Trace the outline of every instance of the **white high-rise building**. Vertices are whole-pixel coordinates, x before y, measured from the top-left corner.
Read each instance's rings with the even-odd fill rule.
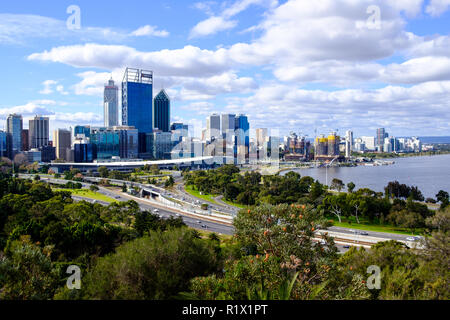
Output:
[[[353,135],[353,131],[349,130],[346,131],[345,149],[345,154],[346,158],[352,157],[351,156],[353,149],[354,144],[352,143],[354,142]]]
[[[114,82],[111,78],[105,86],[104,91],[104,127],[111,127],[119,125],[118,120],[118,87],[114,83]]]
[[[208,116],[206,122],[206,126],[205,139],[211,142],[212,138],[217,138],[221,137],[221,125],[220,115],[216,114],[211,114],[213,115]]]
[[[375,137],[371,136],[362,136],[361,139],[365,146],[366,150],[371,150],[371,151],[375,150]]]

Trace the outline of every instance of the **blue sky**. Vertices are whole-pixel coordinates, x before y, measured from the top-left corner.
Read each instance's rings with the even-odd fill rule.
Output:
[[[125,66],[154,70],[155,81],[154,96],[163,86],[172,98],[172,120],[190,123],[197,137],[205,124],[205,117],[212,112],[248,113],[251,128],[264,127],[278,130],[282,135],[294,131],[313,136],[315,131],[322,134],[337,129],[342,132],[352,128],[356,135],[373,135],[376,128],[384,126],[392,135],[450,135],[450,0],[401,0],[397,1],[347,0],[296,0],[174,1],[25,1],[17,0],[0,3],[0,58],[2,98],[0,102],[0,130],[4,125],[6,116],[12,112],[22,113],[26,120],[35,114],[50,115],[52,129],[80,124],[100,125],[102,121],[102,86],[111,76],[120,83]],[[69,5],[77,5],[80,9],[80,30],[69,30],[66,25]],[[380,16],[373,15],[373,6]]]

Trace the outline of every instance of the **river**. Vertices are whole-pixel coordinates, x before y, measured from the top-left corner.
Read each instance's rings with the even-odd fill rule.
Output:
[[[366,187],[378,192],[384,192],[384,187],[391,181],[398,181],[404,184],[417,186],[422,192],[425,198],[430,197],[434,198],[439,190],[444,190],[450,193],[450,154],[445,155],[409,157],[390,159],[385,159],[395,161],[394,165],[374,166],[340,167],[332,167],[328,168],[328,183],[331,184],[332,179],[335,178],[342,180],[346,185],[349,182],[354,182],[357,189]],[[310,176],[324,184],[326,183],[326,168],[293,169],[303,176]],[[287,174],[286,170],[283,174]]]

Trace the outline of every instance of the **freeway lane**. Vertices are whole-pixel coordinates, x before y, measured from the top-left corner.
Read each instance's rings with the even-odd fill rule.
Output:
[[[99,186],[99,192],[118,201],[124,201],[133,200],[139,203],[142,210],[154,211],[154,209],[158,209],[162,217],[181,216],[187,225],[200,230],[204,224],[206,226],[206,230],[213,232],[230,235],[233,234],[234,229],[230,224],[226,224],[219,222],[214,222],[206,217],[198,216],[193,216],[175,209],[165,207],[162,203],[154,204],[156,203],[150,203],[146,200],[126,195],[120,192],[116,192]],[[368,235],[372,237],[383,239],[387,239],[407,241],[408,235],[386,233],[369,231]],[[355,236],[355,233],[350,229],[339,227],[330,227],[329,230],[332,231],[337,232],[343,235],[350,235]],[[64,184],[68,182],[67,180],[50,178],[48,177],[41,177],[41,180],[56,184]],[[91,184],[83,182],[81,183],[84,188],[88,188]],[[34,175],[28,175],[20,174],[25,178],[33,178]],[[342,246],[337,245],[342,249]]]

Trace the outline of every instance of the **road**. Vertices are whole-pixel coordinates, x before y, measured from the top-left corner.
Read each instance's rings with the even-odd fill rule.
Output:
[[[188,226],[196,229],[205,230],[221,234],[230,235],[234,234],[234,229],[231,223],[212,222],[210,218],[201,216],[197,217],[181,211],[164,206],[162,203],[153,203],[148,200],[128,195],[121,192],[118,192],[99,186],[99,192],[118,201],[126,201],[133,200],[137,202],[142,210],[154,212],[156,208],[159,214],[162,218],[177,217],[181,217]],[[380,240],[384,240],[388,239],[393,240],[407,241],[408,235],[407,235],[369,231],[367,232],[370,237],[380,238]],[[341,234],[349,236],[355,236],[355,231],[360,232],[363,230],[354,230],[346,228],[333,226],[327,229]],[[67,184],[67,180],[51,178],[43,176],[40,180],[56,184]],[[344,245],[337,245],[341,252],[345,252],[349,248],[344,248]],[[83,188],[89,188],[92,184],[84,182],[81,182]],[[34,175],[21,175],[25,178],[33,178]],[[166,195],[174,197],[173,193],[166,192]],[[73,196],[74,199],[87,199],[77,196]],[[188,196],[193,200],[198,200],[198,199],[190,195]],[[139,185],[138,183],[124,182],[130,185],[132,184]],[[117,180],[116,183],[119,182],[123,183],[124,181]]]

